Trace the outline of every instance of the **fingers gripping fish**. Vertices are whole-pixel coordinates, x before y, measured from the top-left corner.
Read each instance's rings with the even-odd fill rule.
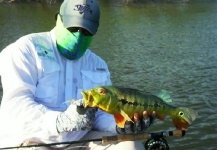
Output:
[[[197,113],[196,111],[190,108],[180,107],[176,107],[168,104],[167,102],[171,101],[170,96],[164,91],[157,93],[143,93],[135,89],[125,88],[121,88],[113,86],[100,86],[86,91],[82,91],[85,107],[96,107],[108,113],[113,114],[116,122],[119,127],[123,128],[126,121],[133,121],[130,119],[136,111],[141,117],[143,112],[143,111],[147,111],[150,116],[154,110],[158,119],[163,120],[165,119],[165,115],[170,115],[176,128],[182,130],[186,130],[189,125],[196,119]]]

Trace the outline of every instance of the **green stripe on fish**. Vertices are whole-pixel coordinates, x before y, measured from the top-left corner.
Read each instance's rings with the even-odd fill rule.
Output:
[[[177,107],[167,104],[172,101],[168,92],[162,90],[158,92],[148,92],[144,93],[138,90],[129,88],[122,88],[114,86],[100,86],[86,91],[82,91],[82,93],[85,105],[84,107],[96,107],[108,113],[113,114],[116,122],[119,127],[123,128],[126,121],[133,121],[129,118],[131,118],[135,112],[142,116],[143,111],[147,111],[150,116],[154,110],[155,111],[158,119],[163,120],[165,115],[171,116],[173,122],[177,129],[185,130],[196,118],[197,112],[190,108],[181,107]]]

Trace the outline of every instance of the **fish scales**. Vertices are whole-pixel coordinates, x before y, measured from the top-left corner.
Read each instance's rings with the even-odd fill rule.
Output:
[[[171,101],[170,97],[166,91],[156,92],[149,92],[143,93],[138,90],[134,89],[127,88],[123,88],[112,86],[100,86],[86,91],[82,91],[82,93],[85,105],[84,107],[97,107],[104,111],[108,113],[113,114],[116,122],[119,127],[124,127],[125,121],[132,121],[130,117],[132,117],[134,113],[138,113],[141,117],[143,111],[147,111],[150,116],[154,110],[158,119],[163,120],[165,115],[169,115],[172,119],[175,126],[178,129],[184,130],[196,119],[197,113],[196,111],[190,108],[182,107],[176,107],[168,104],[167,102]]]

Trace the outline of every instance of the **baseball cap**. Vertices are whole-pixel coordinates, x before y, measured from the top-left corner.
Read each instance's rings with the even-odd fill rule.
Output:
[[[99,5],[97,0],[64,0],[60,7],[60,14],[62,18],[63,24],[65,28],[74,27],[79,27],[83,28],[87,30],[93,34],[96,34],[99,24],[100,14],[100,10]]]

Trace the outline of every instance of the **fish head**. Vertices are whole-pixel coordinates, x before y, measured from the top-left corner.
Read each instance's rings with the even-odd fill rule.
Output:
[[[196,111],[190,108],[180,107],[178,108],[177,108],[175,113],[172,118],[173,120],[173,122],[177,129],[182,130],[186,130],[191,123],[196,119],[197,115],[198,115]]]
[[[96,107],[100,108],[104,110],[107,104],[109,104],[109,102],[111,99],[111,95],[112,95],[110,91],[107,89],[105,88],[107,87],[99,86],[101,87],[96,87],[88,90],[86,91],[82,91],[81,93],[83,97],[84,102],[84,106],[85,108],[88,107]]]

